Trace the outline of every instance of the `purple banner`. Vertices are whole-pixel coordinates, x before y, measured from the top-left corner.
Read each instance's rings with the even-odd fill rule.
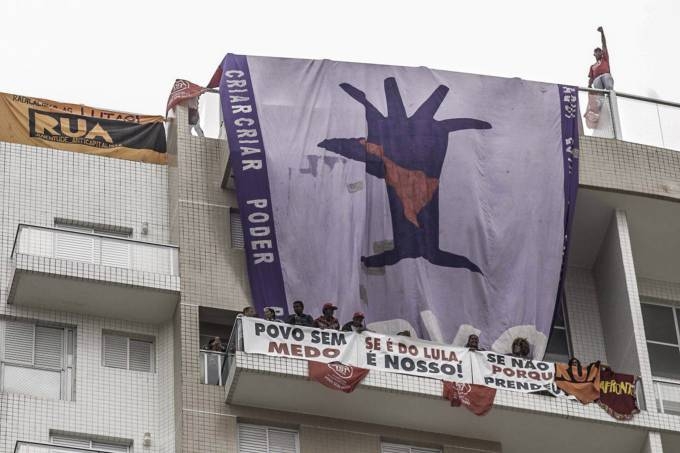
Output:
[[[259,313],[263,313],[266,306],[281,306],[287,312],[283,281],[277,244],[267,169],[266,153],[246,56],[228,54],[222,64],[222,75],[219,86],[230,154],[230,161],[236,182],[240,215],[242,221],[248,273],[251,285],[251,291],[256,309]]]
[[[543,357],[559,290],[578,180],[576,98],[572,87],[418,68],[228,55],[223,64],[220,88],[245,237],[252,294],[257,308],[274,305],[289,309],[295,299],[305,301],[307,312],[317,317],[326,301],[340,306],[335,316],[347,322],[357,310],[365,313],[368,328],[389,335],[405,330],[422,338],[462,347],[470,334],[478,334],[482,346],[506,354],[516,337],[527,338],[533,357]]]

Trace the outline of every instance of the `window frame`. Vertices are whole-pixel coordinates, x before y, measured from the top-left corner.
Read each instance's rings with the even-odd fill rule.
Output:
[[[230,248],[234,250],[245,250],[245,237],[243,229],[243,225],[240,211],[238,208],[230,207],[229,210],[229,224]],[[234,232],[234,225],[238,224],[240,228],[240,238],[241,242],[240,245],[236,239],[238,239]],[[236,216],[238,216],[238,221],[236,221]]]
[[[275,426],[261,424],[251,423],[245,423],[237,422],[237,453],[241,453],[241,426],[249,427],[253,427],[267,430],[266,431],[267,437],[267,443],[266,450],[260,453],[270,453],[270,442],[269,442],[271,430],[282,432],[290,433],[294,434],[295,442],[295,452],[300,453],[301,449],[300,444],[299,429],[284,428]]]
[[[414,449],[416,449],[416,453],[443,453],[444,449],[440,447],[436,448],[417,446],[417,445],[401,443],[385,441],[381,441],[380,446],[380,452],[384,453],[384,446],[408,449],[408,453],[414,453]]]
[[[676,348],[680,355],[680,324],[678,320],[678,311],[680,310],[680,306],[672,301],[665,301],[653,298],[641,296],[640,298],[641,312],[643,319],[643,331],[645,331],[645,346],[649,359],[649,349],[648,344],[652,344]],[[648,339],[646,330],[644,326],[644,315],[642,311],[642,305],[658,306],[670,309],[672,311],[674,323],[677,344],[673,344],[655,340]],[[654,381],[658,381],[675,384],[680,384],[680,378],[675,378],[658,375],[655,374],[652,368],[651,357],[649,360],[650,371],[652,372],[652,378]]]
[[[156,337],[149,335],[139,334],[103,329],[101,333],[101,367],[143,373],[156,373],[157,368],[156,361]],[[104,339],[106,335],[121,337],[126,339],[126,368],[115,367],[106,364],[106,352],[105,341]],[[150,343],[150,358],[149,356],[150,369],[146,371],[140,370],[130,369],[130,341],[136,341]]]
[[[59,394],[58,401],[75,401],[76,389],[75,383],[76,379],[77,347],[77,326],[61,324],[32,319],[20,319],[0,318],[0,339],[2,343],[0,350],[0,392],[5,394],[6,378],[6,366],[26,369],[59,373]],[[6,335],[8,323],[21,323],[30,325],[32,329],[32,344],[31,363],[10,360],[6,359]],[[52,367],[45,365],[36,365],[36,335],[39,327],[61,330],[62,338],[61,367]],[[29,393],[18,393],[24,395],[41,398],[42,396]],[[68,348],[72,347],[71,353]]]

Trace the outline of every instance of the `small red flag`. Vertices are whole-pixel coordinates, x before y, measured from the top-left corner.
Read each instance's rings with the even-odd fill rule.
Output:
[[[355,388],[364,378],[367,374],[369,370],[348,365],[338,362],[324,363],[313,361],[308,361],[308,375],[309,379],[314,380],[329,388],[342,391],[346,393],[352,392]]]
[[[185,100],[194,98],[204,93],[207,89],[184,79],[176,79],[168,99],[166,110],[166,112],[175,107],[176,105]]]
[[[496,389],[481,385],[464,383],[459,383],[448,381],[443,381],[443,397],[451,402],[451,406],[458,407],[462,405],[472,412],[476,415],[481,416],[486,414],[492,409],[496,393]]]

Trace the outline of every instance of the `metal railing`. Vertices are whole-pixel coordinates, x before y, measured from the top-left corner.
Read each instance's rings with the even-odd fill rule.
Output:
[[[95,233],[19,224],[12,252],[12,258],[17,254],[22,254],[69,260],[168,275],[178,275],[179,270],[178,261],[178,251],[177,247],[138,241],[124,238],[119,238]]]
[[[676,415],[680,415],[680,382],[672,380],[654,377],[653,380],[654,386],[654,390],[658,411],[662,413]]]
[[[235,357],[237,351],[243,351],[243,336],[242,331],[241,314],[236,319],[227,346],[227,352],[226,365],[224,373],[225,379],[225,384],[230,371],[233,367],[233,364]]]
[[[680,111],[680,103],[667,101],[621,92],[579,87],[581,131],[582,135],[615,139],[680,151]],[[218,90],[212,90],[203,95],[198,109],[201,111],[200,122],[206,136],[224,139],[225,133],[221,115]]]
[[[37,443],[33,442],[17,441],[15,445],[14,453],[85,453],[83,452],[92,453],[109,453],[110,451],[99,450],[60,446],[49,444]]]
[[[584,135],[614,139],[680,151],[680,128],[676,126],[680,123],[680,104],[621,92],[584,88],[579,88],[579,101],[581,112],[581,131]]]
[[[206,350],[200,350],[201,383],[211,385],[224,385],[226,380],[227,364],[227,353],[223,352]]]

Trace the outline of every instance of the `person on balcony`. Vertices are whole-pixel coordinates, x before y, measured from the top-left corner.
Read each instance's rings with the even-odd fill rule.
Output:
[[[466,345],[464,346],[470,350],[479,351],[483,350],[479,348],[479,336],[475,334],[473,334],[469,335]]]
[[[530,344],[526,338],[517,337],[513,342],[511,348],[511,356],[520,358],[529,359],[530,357]]]
[[[208,351],[222,352],[226,352],[226,347],[219,336],[214,336],[216,337],[211,338],[208,343],[205,349],[210,350]]]
[[[294,313],[290,315],[287,321],[288,324],[304,326],[311,327],[314,325],[314,320],[311,315],[304,313],[304,306],[303,302],[298,300],[298,301],[293,302],[293,307]]]
[[[338,308],[333,304],[329,302],[323,305],[322,312],[323,314],[314,321],[314,326],[323,329],[327,329],[340,330],[340,325],[338,319],[333,316],[334,312]]]
[[[255,309],[251,306],[247,306],[243,308],[242,313],[245,317],[258,317],[258,315]]]
[[[356,332],[360,333],[367,330],[364,324],[364,317],[365,319],[364,313],[360,312],[354,312],[352,320],[344,324],[341,330],[343,331]]]
[[[266,307],[264,310],[264,320],[274,322],[281,322],[281,320],[277,319],[275,310],[271,307]]]
[[[602,48],[599,47],[594,49],[594,55],[596,62],[590,67],[589,76],[589,82],[588,87],[592,88],[608,90],[613,90],[613,84],[614,82],[610,72],[609,58],[605,35],[602,27],[601,26],[596,29],[601,35]]]

